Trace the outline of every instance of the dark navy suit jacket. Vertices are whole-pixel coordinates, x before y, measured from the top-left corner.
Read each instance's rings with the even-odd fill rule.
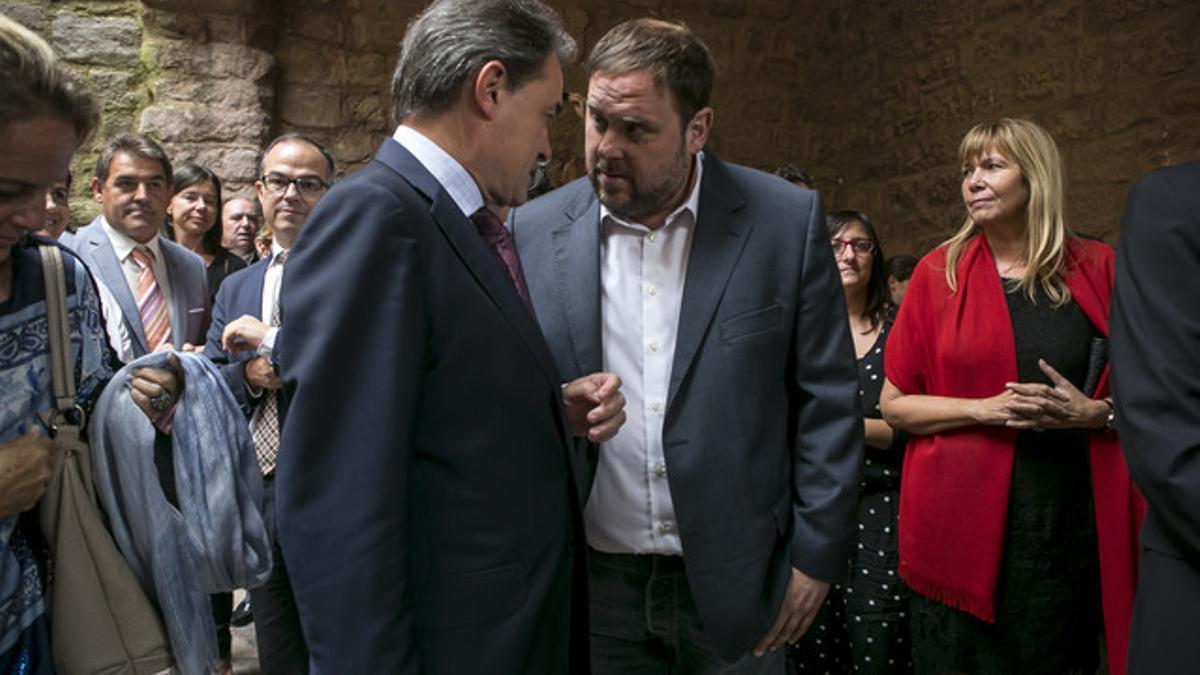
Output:
[[[1195,639],[1196,612],[1200,604],[1200,280],[1200,161],[1158,170],[1138,181],[1128,197],[1117,254],[1110,326],[1113,388],[1121,443],[1130,473],[1149,504],[1141,535],[1143,546],[1130,642],[1129,673],[1196,673],[1200,659],[1200,641]]]
[[[726,660],[736,660],[764,637],[776,618],[793,566],[818,579],[835,582],[844,574],[857,495],[857,479],[863,442],[857,395],[857,371],[847,322],[844,295],[830,248],[819,196],[770,175],[723,162],[706,152],[695,228],[686,273],[663,429],[664,455],[689,584],[708,637]],[[581,179],[513,211],[511,220],[535,310],[560,368],[567,381],[602,368],[599,204],[587,179]]]
[[[254,349],[230,354],[223,349],[221,340],[226,324],[244,315],[262,319],[262,297],[265,274],[271,258],[267,258],[232,274],[222,281],[213,304],[212,317],[206,338],[204,355],[220,366],[227,384],[247,414],[252,412],[253,402],[248,397],[244,373],[244,363],[257,355]]]
[[[278,531],[316,673],[440,673],[553,674],[586,672],[585,576],[576,542],[583,485],[572,480],[577,462],[561,406],[561,378],[536,323],[516,293],[504,269],[447,193],[406,150],[389,138],[372,163],[332,189],[315,208],[290,255],[283,291],[284,324],[277,343],[285,395],[290,400],[276,480]]]

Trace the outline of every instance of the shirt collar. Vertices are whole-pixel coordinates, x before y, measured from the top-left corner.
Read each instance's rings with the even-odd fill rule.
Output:
[[[465,216],[469,217],[484,206],[484,200],[477,184],[468,171],[452,156],[426,136],[412,128],[402,124],[397,127],[393,137],[400,145],[410,152],[447,192]]]
[[[271,249],[271,261],[268,266],[275,266],[283,263],[283,259],[281,257],[287,250],[282,247],[278,242],[272,240]]]
[[[159,241],[160,237],[157,233],[153,238],[144,244],[137,242],[125,234],[115,229],[102,214],[100,220],[102,226],[112,245],[118,260],[124,262],[137,246],[144,246],[150,250],[157,262],[162,259]]]
[[[694,223],[698,218],[698,211],[700,188],[703,170],[703,160],[704,154],[702,150],[696,154],[694,161],[694,172],[693,183],[687,198],[682,204],[669,214],[664,223],[664,227],[668,227],[677,221],[682,214],[689,211]],[[616,216],[601,203],[600,208],[600,216],[602,224],[607,219],[622,226],[646,231],[646,226],[622,219]]]

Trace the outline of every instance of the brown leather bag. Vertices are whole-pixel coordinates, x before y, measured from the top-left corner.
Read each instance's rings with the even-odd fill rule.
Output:
[[[49,427],[54,431],[55,469],[38,509],[41,529],[51,551],[51,580],[46,599],[55,669],[62,675],[146,675],[171,671],[172,660],[163,622],[118,549],[102,518],[93,486],[88,446],[81,434],[84,413],[75,406],[75,385],[71,360],[63,262],[58,247],[41,246],[44,275],[55,410],[50,413]]]

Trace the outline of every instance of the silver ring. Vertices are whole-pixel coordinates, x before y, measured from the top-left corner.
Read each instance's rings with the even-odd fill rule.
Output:
[[[163,392],[149,399],[150,405],[153,410],[158,413],[161,413],[167,410],[171,405],[173,401],[173,397],[168,391],[164,390]]]

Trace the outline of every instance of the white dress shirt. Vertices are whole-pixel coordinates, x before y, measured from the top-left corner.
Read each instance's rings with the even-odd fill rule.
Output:
[[[156,234],[149,242],[141,244],[114,228],[101,214],[100,223],[113,248],[125,278],[130,293],[136,305],[141,272],[141,268],[132,256],[133,249],[142,245],[149,249],[153,255],[152,267],[155,279],[168,309],[168,317],[171,327],[170,336],[175,334],[174,328],[187,318],[178,315],[177,309],[172,301],[171,283],[160,245],[160,236]],[[123,328],[119,331],[113,331],[113,323],[120,323],[121,311],[113,301],[113,311],[104,310],[109,327],[110,340],[122,361],[127,362],[133,358],[132,345],[132,336]],[[141,315],[128,318],[131,323],[140,324]],[[174,345],[177,349],[183,345]]]
[[[283,268],[286,261],[285,250],[276,242],[272,242],[271,250],[272,256],[264,275],[261,309],[261,321],[270,327],[274,308],[279,299],[283,275]],[[268,329],[262,340],[258,349],[258,355],[270,356],[272,351],[279,328],[273,326]]]
[[[691,191],[683,204],[669,215],[664,226],[653,231],[640,224],[623,221],[601,206],[600,263],[603,367],[621,377],[627,420],[615,436],[601,446],[598,468],[584,515],[589,546],[610,553],[682,555],[668,480],[662,433],[688,261],[698,210],[703,154],[697,154]]]
[[[456,159],[427,137],[410,127],[399,125],[392,137],[421,163],[447,192],[465,216],[469,218],[477,211],[485,205],[480,189],[471,175]]]

